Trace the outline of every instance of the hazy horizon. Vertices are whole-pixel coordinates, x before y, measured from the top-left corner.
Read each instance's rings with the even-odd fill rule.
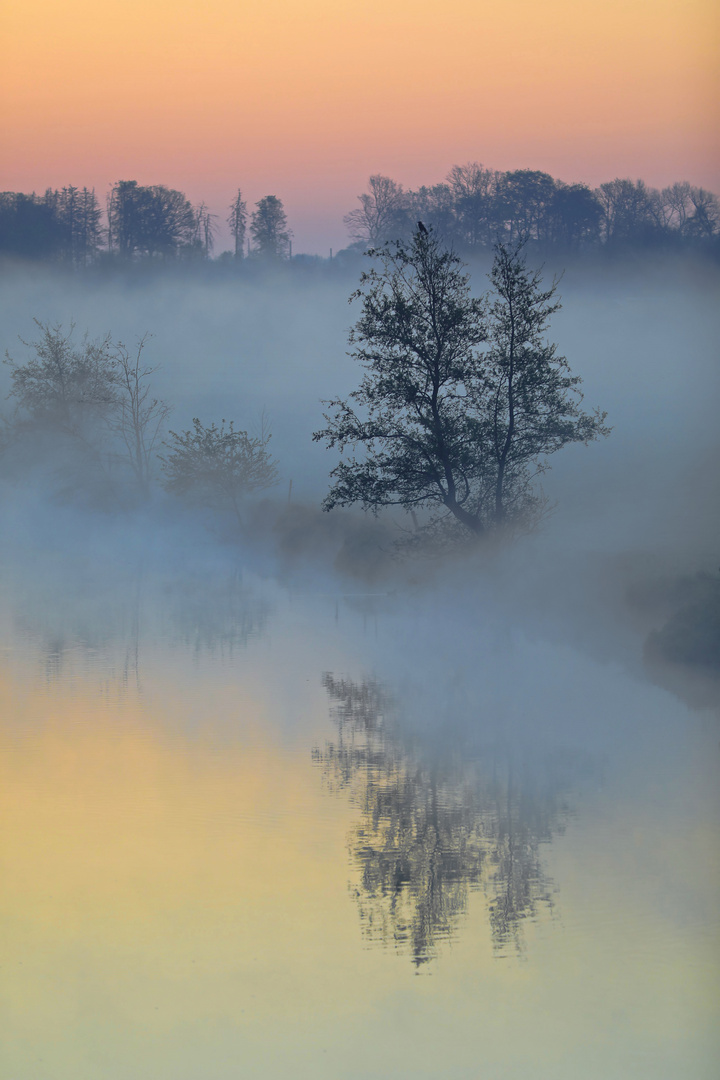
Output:
[[[340,7],[325,0],[277,0],[271,5],[238,7],[222,0],[203,7],[113,2],[93,11],[77,0],[59,9],[44,0],[6,5],[3,22],[7,58],[0,78],[3,91],[1,190],[31,191],[74,184],[95,187],[100,195],[121,178],[178,188],[222,217],[239,186],[251,204],[270,193],[283,199],[299,250],[323,254],[346,245],[342,220],[373,173],[386,174],[408,187],[440,182],[452,165],[476,160],[493,169],[538,168],[567,182],[594,185],[618,177],[641,178],[656,188],[680,179],[718,192],[720,185],[716,9],[706,0],[696,0],[679,10],[675,1],[576,5],[567,0],[531,5],[519,0],[497,7],[456,0],[438,10],[427,0]]]

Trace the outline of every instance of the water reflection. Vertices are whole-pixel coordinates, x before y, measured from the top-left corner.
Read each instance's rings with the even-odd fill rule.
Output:
[[[569,816],[571,780],[579,764],[571,755],[520,754],[498,744],[471,749],[454,739],[454,749],[432,754],[403,728],[398,707],[384,688],[371,678],[358,682],[328,674],[323,677],[338,738],[313,751],[314,760],[322,769],[328,791],[347,791],[360,813],[348,840],[353,870],[351,888],[357,902],[364,936],[409,955],[418,968],[436,956],[441,941],[455,936],[472,890],[480,890],[486,898],[489,923],[496,956],[523,950],[523,921],[553,911],[555,887],[544,870],[541,846],[563,831]]]
[[[195,658],[205,655],[224,660],[231,659],[264,633],[273,607],[264,592],[254,581],[249,583],[237,568],[229,572],[190,570],[162,575],[145,572],[141,564],[113,573],[104,568],[63,566],[63,573],[18,575],[12,583],[10,599],[13,635],[31,642],[40,655],[45,682],[53,682],[94,668],[107,686],[122,690],[141,688],[143,661],[160,645],[190,650]]]
[[[272,607],[266,597],[247,585],[239,571],[223,578],[212,575],[178,578],[164,586],[165,611],[171,627],[171,640],[177,645],[189,646],[196,657],[202,654],[228,659],[247,646],[250,640],[260,636],[265,630]]]

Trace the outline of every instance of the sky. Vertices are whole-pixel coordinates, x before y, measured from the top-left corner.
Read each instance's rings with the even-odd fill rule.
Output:
[[[4,60],[0,77],[0,190],[40,191],[69,184],[94,187],[101,198],[119,178],[178,188],[222,218],[239,186],[250,207],[267,193],[282,198],[295,234],[294,250],[323,253],[348,243],[342,220],[373,173],[383,173],[408,186],[440,182],[453,165],[476,160],[493,169],[537,168],[569,182],[599,183],[620,176],[640,177],[655,187],[682,180],[720,191],[718,42],[720,10],[713,0],[486,0],[364,0],[363,4],[330,0],[103,0],[4,0],[0,23]]]

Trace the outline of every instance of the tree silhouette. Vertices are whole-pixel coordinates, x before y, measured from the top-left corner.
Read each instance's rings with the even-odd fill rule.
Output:
[[[373,246],[397,239],[409,232],[409,200],[401,185],[389,178],[379,174],[371,175],[368,183],[369,191],[358,197],[361,206],[348,213],[343,219],[351,237],[354,241]]]
[[[327,400],[326,427],[312,436],[340,449],[341,461],[331,472],[334,482],[323,504],[325,509],[356,503],[375,513],[384,506],[400,506],[407,512],[430,507],[429,530],[457,525],[476,538],[491,529],[520,530],[533,526],[544,505],[533,486],[534,477],[546,467],[546,458],[570,442],[587,442],[609,432],[602,413],[584,414],[580,408],[579,377],[570,376],[568,363],[546,339],[549,318],[558,308],[555,283],[542,289],[540,273],[528,270],[519,246],[498,245],[490,278],[493,290],[488,302],[470,297],[469,280],[458,257],[430,233],[416,229],[410,247],[400,242],[369,252],[376,261],[353,296],[362,300],[362,313],[349,338],[357,349],[351,354],[365,369],[359,387],[345,400]]]
[[[263,422],[259,436],[251,436],[246,431],[236,430],[232,421],[227,426],[224,418],[220,424],[203,425],[198,418],[193,418],[193,428],[180,433],[169,431],[169,439],[164,443],[167,453],[161,456],[164,488],[192,504],[218,510],[231,510],[241,528],[243,524],[243,507],[248,496],[272,486],[277,482],[278,474],[276,462],[271,458],[268,448],[271,435]]]
[[[113,187],[108,202],[108,234],[110,248],[123,258],[132,258],[136,256],[164,256],[175,257],[183,250],[192,249],[197,231],[197,218],[192,206],[183,193],[160,185],[141,186],[135,181],[120,181]]]
[[[253,240],[253,254],[263,259],[275,260],[289,258],[292,233],[287,226],[287,218],[281,201],[274,195],[264,197],[258,202],[251,218],[250,230]]]
[[[10,370],[11,389],[9,397],[15,401],[15,418],[10,428],[11,440],[28,466],[41,458],[50,464],[68,494],[73,487],[84,488],[92,481],[102,481],[108,495],[117,490],[117,481],[147,496],[154,463],[154,449],[170,411],[168,404],[153,395],[151,378],[158,368],[146,364],[143,357],[147,334],[132,351],[121,342],[112,340],[109,334],[92,341],[87,334],[76,343],[72,324],[66,333],[61,325],[50,326],[34,319],[40,334],[36,341],[20,341],[34,353],[29,360],[21,364],[8,354],[5,361]]]
[[[245,202],[242,198],[242,194],[239,188],[237,194],[230,208],[230,212],[227,221],[231,231],[234,241],[234,255],[237,260],[243,259],[247,225],[247,206]]]

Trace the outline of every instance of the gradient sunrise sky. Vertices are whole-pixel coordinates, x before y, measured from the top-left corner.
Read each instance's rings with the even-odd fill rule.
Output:
[[[720,191],[718,46],[720,9],[715,0],[384,0],[100,0],[5,0],[0,23],[3,42],[0,189],[30,191],[73,184],[95,187],[102,202],[112,182],[125,178],[179,188],[223,217],[238,186],[250,205],[267,193],[282,198],[295,234],[295,250],[327,252],[348,242],[342,222],[371,173],[382,172],[409,186],[441,181],[452,165],[475,159],[492,168],[541,168],[564,180],[595,184],[619,176],[641,177],[655,187],[683,179]]]

